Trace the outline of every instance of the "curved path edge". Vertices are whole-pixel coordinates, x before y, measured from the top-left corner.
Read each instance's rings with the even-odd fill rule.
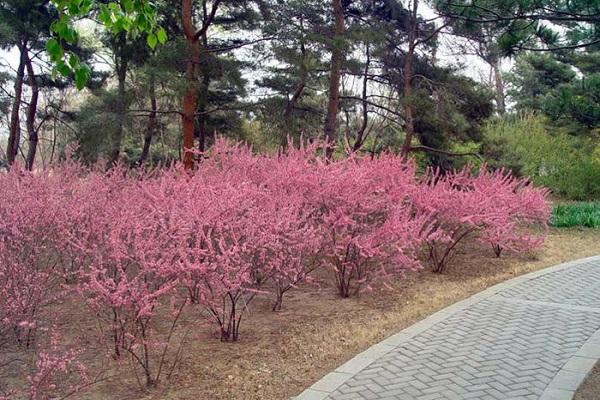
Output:
[[[293,399],[298,400],[322,400],[326,399],[343,385],[355,377],[372,364],[399,347],[409,342],[416,336],[437,324],[485,300],[490,299],[500,293],[532,280],[573,267],[592,262],[600,262],[600,255],[567,262],[515,277],[490,287],[470,297],[453,304],[435,313],[374,345],[356,356],[329,373]],[[600,329],[597,329],[585,342],[562,366],[543,391],[539,400],[565,400],[572,399],[576,391],[596,364],[600,359]],[[599,308],[565,304],[554,304],[552,306],[571,310],[600,312]],[[523,301],[532,304],[551,304],[541,301]]]

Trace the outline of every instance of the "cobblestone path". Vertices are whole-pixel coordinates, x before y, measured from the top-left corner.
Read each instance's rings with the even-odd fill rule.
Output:
[[[490,399],[557,400],[570,399],[600,356],[600,256],[564,264],[519,277],[495,286],[441,311],[370,348],[323,378],[300,395],[296,400],[393,400],[411,399],[419,400]]]

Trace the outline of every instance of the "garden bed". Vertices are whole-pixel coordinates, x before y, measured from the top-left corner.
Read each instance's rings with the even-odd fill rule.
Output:
[[[142,399],[285,399],[297,394],[329,371],[380,340],[442,308],[506,279],[568,260],[600,253],[600,232],[592,230],[552,229],[543,247],[533,255],[494,257],[491,247],[488,252],[475,243],[465,243],[446,274],[440,275],[425,271],[410,274],[395,283],[395,289],[363,293],[360,298],[340,299],[334,289],[324,282],[319,286],[305,286],[289,293],[281,312],[270,312],[271,303],[261,297],[251,305],[251,314],[242,326],[243,333],[238,343],[221,343],[212,325],[197,325],[198,315],[185,314],[180,334],[185,336],[180,364],[176,367],[168,384],[164,382],[157,389],[146,391],[139,385],[126,360],[123,366],[117,370],[113,361],[99,356],[106,353],[105,341],[98,338],[97,320],[78,302],[57,304],[52,312],[60,314],[61,332],[69,332],[69,341],[82,343],[86,349],[84,358],[93,378],[103,380],[91,386],[86,393],[74,397],[89,399],[113,398]]]

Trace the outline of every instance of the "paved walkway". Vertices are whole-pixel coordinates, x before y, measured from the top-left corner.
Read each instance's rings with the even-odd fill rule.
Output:
[[[441,311],[372,347],[324,377],[295,400],[406,399],[430,400],[477,399],[528,399],[559,400],[570,399],[600,356],[600,256],[560,265],[519,277],[497,285]]]

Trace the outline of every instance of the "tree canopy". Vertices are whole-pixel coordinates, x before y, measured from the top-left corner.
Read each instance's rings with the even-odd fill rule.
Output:
[[[336,0],[328,1],[302,0],[182,0],[177,2],[134,0],[88,0],[18,1],[0,1],[0,44],[4,50],[19,53],[21,62],[4,72],[14,88],[6,92],[4,118],[9,134],[6,156],[8,165],[23,156],[33,168],[38,146],[42,164],[60,156],[71,143],[78,146],[77,154],[90,163],[100,159],[134,165],[182,160],[188,169],[197,167],[217,135],[246,140],[265,150],[321,136],[329,138],[332,158],[351,152],[377,153],[387,149],[417,156],[422,163],[448,167],[478,160],[487,119],[518,112],[538,111],[574,134],[595,132],[598,121],[598,5],[592,0],[534,2],[523,0],[490,1],[406,0]]]

